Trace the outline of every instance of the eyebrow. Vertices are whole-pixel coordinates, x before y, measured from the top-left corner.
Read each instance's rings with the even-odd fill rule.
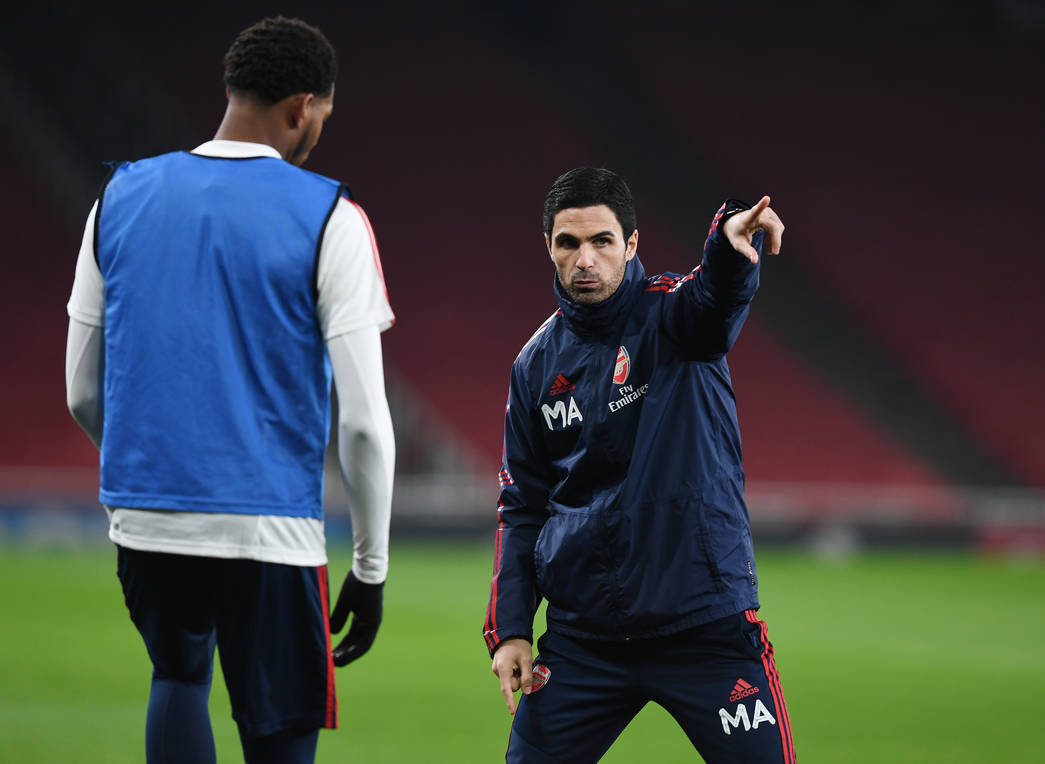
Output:
[[[565,231],[558,233],[555,237],[555,243],[561,243],[567,239],[576,240],[579,238],[571,233]],[[616,236],[611,230],[604,230],[588,237],[587,240],[592,241],[599,238],[608,237],[612,238]]]

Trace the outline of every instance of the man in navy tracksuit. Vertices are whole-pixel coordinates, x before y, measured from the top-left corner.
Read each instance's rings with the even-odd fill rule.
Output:
[[[736,408],[725,355],[736,339],[758,285],[760,252],[778,253],[784,227],[764,196],[753,209],[731,199],[715,214],[700,266],[688,274],[647,277],[636,255],[638,233],[630,190],[620,177],[606,169],[578,168],[556,179],[543,208],[546,243],[557,272],[554,286],[560,307],[525,345],[511,369],[494,570],[484,634],[510,712],[516,713],[514,690],[523,690],[506,755],[509,762],[592,762],[599,759],[633,717],[650,700],[671,712],[706,762],[795,762],[789,720],[765,624],[758,619],[757,578],[747,511]],[[547,599],[547,628],[532,659],[533,618],[541,598]]]

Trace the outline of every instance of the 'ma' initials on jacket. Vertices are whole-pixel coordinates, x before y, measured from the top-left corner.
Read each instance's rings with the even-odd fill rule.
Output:
[[[583,422],[583,417],[577,405],[574,396],[570,397],[567,405],[562,399],[555,401],[554,405],[542,404],[541,411],[549,430],[564,429],[574,424]]]

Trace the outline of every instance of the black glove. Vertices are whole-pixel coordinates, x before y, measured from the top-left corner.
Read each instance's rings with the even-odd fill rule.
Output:
[[[333,661],[336,666],[344,666],[360,657],[367,652],[373,643],[382,619],[383,590],[384,584],[369,584],[359,581],[350,569],[345,579],[330,618],[331,633],[337,633],[345,626],[349,613],[353,613],[352,623],[347,634],[332,651]]]

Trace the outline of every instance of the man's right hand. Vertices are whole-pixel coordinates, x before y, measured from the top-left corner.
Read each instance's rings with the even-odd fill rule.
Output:
[[[383,584],[369,584],[358,580],[350,568],[342,586],[329,620],[331,634],[336,634],[344,627],[351,612],[352,621],[347,634],[332,651],[332,658],[335,665],[341,667],[359,658],[369,650],[373,643],[382,620],[383,606]]]
[[[532,686],[532,674],[533,656],[531,643],[524,639],[516,638],[506,640],[498,646],[493,656],[492,671],[499,678],[501,690],[510,714],[515,715],[517,707],[513,693],[521,689],[524,694],[529,694]]]

